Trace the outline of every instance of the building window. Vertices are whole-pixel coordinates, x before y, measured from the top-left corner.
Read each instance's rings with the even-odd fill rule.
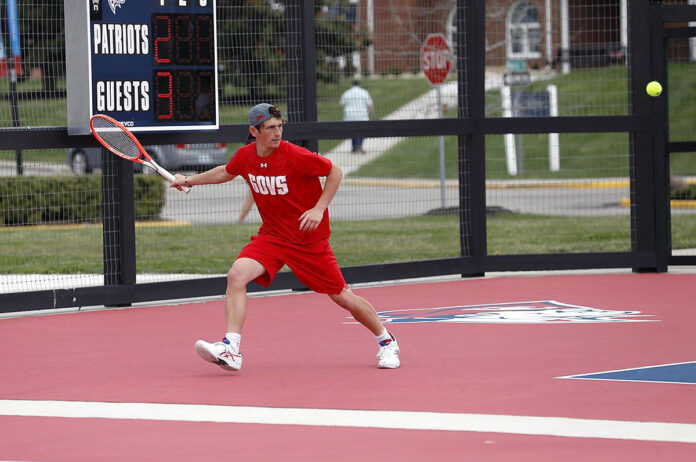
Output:
[[[447,16],[446,29],[446,36],[449,42],[456,51],[457,35],[457,28],[456,24],[457,12],[456,5],[450,11]]]
[[[542,35],[538,12],[531,2],[527,1],[519,1],[512,6],[509,12],[507,20],[507,44],[508,58],[527,59],[541,57],[541,41]]]
[[[338,20],[346,21],[354,24],[358,22],[358,0],[335,0],[327,7],[328,16]]]

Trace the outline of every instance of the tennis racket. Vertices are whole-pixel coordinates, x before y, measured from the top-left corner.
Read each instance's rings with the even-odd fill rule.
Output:
[[[157,164],[149,155],[132,133],[119,122],[108,116],[101,114],[95,114],[90,121],[90,129],[97,140],[107,149],[118,156],[131,161],[136,162],[149,167],[163,177],[170,183],[175,182],[175,177],[168,171]],[[192,189],[181,185],[180,190],[187,193]]]

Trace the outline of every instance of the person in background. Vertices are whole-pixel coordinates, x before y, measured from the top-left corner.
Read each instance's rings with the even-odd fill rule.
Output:
[[[343,121],[363,121],[370,120],[370,115],[374,115],[374,106],[370,95],[367,90],[361,87],[359,80],[355,79],[351,87],[343,93],[340,99],[340,105],[343,107],[344,115]],[[352,138],[352,153],[366,153],[362,146],[364,138]]]
[[[244,203],[242,206],[238,220],[239,223],[243,223],[251,208],[254,202],[253,197],[251,190],[248,193]]]

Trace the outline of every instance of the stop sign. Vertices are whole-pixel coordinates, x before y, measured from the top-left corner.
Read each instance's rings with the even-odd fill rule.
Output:
[[[446,38],[443,34],[429,34],[426,38],[421,49],[420,54],[421,69],[429,82],[433,85],[438,85],[443,83],[447,78],[452,66],[452,53],[451,48]]]

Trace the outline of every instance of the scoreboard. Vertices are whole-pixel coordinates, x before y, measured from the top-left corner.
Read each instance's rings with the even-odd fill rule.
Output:
[[[89,118],[98,113],[110,115],[133,131],[161,131],[206,130],[219,128],[215,0],[74,0],[65,3],[68,112],[68,134],[89,134]]]

